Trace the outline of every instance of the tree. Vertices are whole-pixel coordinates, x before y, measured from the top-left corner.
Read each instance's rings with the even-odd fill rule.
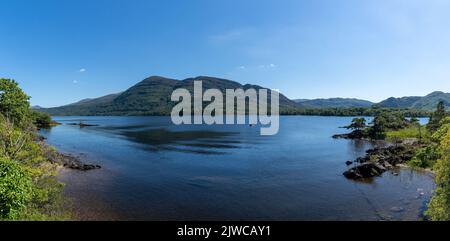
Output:
[[[427,127],[430,132],[434,132],[439,129],[441,125],[441,121],[447,116],[445,109],[445,105],[443,101],[440,101],[437,106],[437,108],[436,110],[431,116],[428,124]]]
[[[371,138],[374,139],[384,139],[386,130],[387,121],[384,115],[377,115],[374,119],[372,123],[374,125],[370,128],[369,133]]]
[[[436,173],[435,178],[436,184],[437,186],[434,197],[431,200],[426,214],[430,216],[431,220],[438,221],[450,221],[450,128],[442,127],[439,131],[445,131],[444,135],[441,136],[440,148],[441,152],[441,158],[437,162],[434,168]]]
[[[347,129],[355,130],[356,131],[360,131],[366,127],[366,122],[365,118],[355,118],[351,121],[353,122],[348,126],[344,127]]]
[[[416,126],[420,126],[420,120],[418,118],[414,117],[413,116],[410,120],[410,123]]]
[[[9,79],[0,79],[0,113],[9,119],[17,125],[24,126],[29,123],[30,119],[30,105],[29,101],[30,97],[23,92],[16,81]]]
[[[412,117],[409,122],[412,123],[410,124],[418,128],[419,134],[419,139],[422,140],[422,127],[420,121],[417,117]]]
[[[33,122],[34,125],[38,128],[47,128],[51,127],[52,123],[52,121],[51,116],[45,113],[40,112],[36,110],[31,110],[31,118]]]

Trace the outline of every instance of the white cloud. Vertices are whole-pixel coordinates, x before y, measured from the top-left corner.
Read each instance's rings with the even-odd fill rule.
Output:
[[[259,65],[258,68],[262,69],[266,69],[278,67],[274,64],[269,64],[265,65],[267,64],[261,64],[263,65]]]
[[[87,71],[85,68],[82,68],[78,71],[81,73],[83,73]]]
[[[240,66],[236,68],[239,70],[245,70],[247,68],[244,66]]]
[[[77,84],[79,82],[77,80],[73,80],[73,84]]]

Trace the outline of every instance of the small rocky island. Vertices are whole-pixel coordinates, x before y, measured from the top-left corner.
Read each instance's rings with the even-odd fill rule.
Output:
[[[69,123],[66,125],[79,126],[80,128],[89,127],[94,127],[99,125],[93,124],[88,124],[81,121],[77,123]]]

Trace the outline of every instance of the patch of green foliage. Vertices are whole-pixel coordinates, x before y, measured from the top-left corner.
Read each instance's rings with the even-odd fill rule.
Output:
[[[430,168],[434,166],[437,160],[441,157],[441,153],[437,144],[430,144],[430,145],[423,148],[419,149],[415,155],[408,163],[410,166],[422,168]]]
[[[437,186],[434,195],[429,204],[426,214],[432,221],[450,221],[450,117],[442,114],[442,103],[440,103],[429,124],[428,129],[433,132],[431,137],[431,141],[436,144],[435,151],[438,153],[435,164],[433,168],[436,174],[435,181]]]
[[[343,127],[354,131],[351,134],[352,136],[371,139],[380,140],[389,139],[389,140],[413,137],[421,138],[422,136],[426,136],[426,131],[421,128],[418,118],[413,117],[409,119],[406,116],[405,112],[392,109],[377,109],[373,121],[367,125],[365,118],[354,118],[349,126]]]
[[[5,159],[0,159],[0,217],[4,219],[15,219],[20,215],[22,210],[26,208],[26,206],[32,198],[33,183],[31,177],[18,162]]]
[[[433,141],[438,143],[442,141],[442,140],[447,134],[450,129],[450,117],[447,117],[441,121],[441,124],[438,130],[434,132],[431,138]]]
[[[46,116],[34,113],[29,108],[28,98],[19,87],[15,81],[4,79],[0,79],[1,94],[0,111],[0,220],[62,220],[69,219],[71,215],[67,210],[67,200],[62,196],[63,184],[57,181],[55,176],[58,166],[50,161],[47,157],[49,152],[54,150],[42,143],[35,141],[37,138],[36,127],[33,123],[38,122],[42,124],[48,123],[48,118]]]
[[[51,116],[45,113],[34,110],[31,110],[31,118],[33,122],[34,125],[38,128],[50,128],[54,123],[52,120]]]
[[[0,113],[7,118],[16,125],[21,127],[25,127],[30,121],[30,105],[29,101],[30,97],[21,89],[16,81],[9,79],[0,79]]]
[[[434,168],[436,175],[435,179],[437,187],[434,195],[429,204],[428,209],[426,213],[430,218],[431,220],[438,221],[450,221],[450,128],[442,128],[446,130],[446,132],[444,135],[440,135],[440,139],[439,148],[441,152],[441,157],[437,161]]]
[[[445,106],[443,101],[440,101],[437,106],[437,110],[431,115],[427,128],[432,132],[436,131],[441,127],[442,123],[441,123],[447,115],[445,110]]]
[[[63,184],[57,181],[55,177],[58,166],[48,160],[46,153],[54,150],[41,143],[34,141],[36,134],[32,129],[22,129],[15,126],[7,119],[0,115],[0,157],[2,160],[2,166],[0,171],[5,174],[0,175],[0,186],[2,186],[2,197],[13,197],[19,195],[23,196],[19,203],[14,199],[0,198],[0,206],[4,207],[1,212],[0,219],[11,220],[57,220],[66,219],[71,216],[64,208],[66,202],[62,196]]]
[[[419,125],[412,125],[412,126],[397,130],[388,131],[386,134],[386,139],[390,141],[396,140],[398,139],[402,140],[404,139],[415,138],[421,140],[425,140],[430,138],[429,133],[426,128],[423,127]]]
[[[349,126],[344,127],[355,131],[359,131],[367,127],[365,118],[354,118]]]

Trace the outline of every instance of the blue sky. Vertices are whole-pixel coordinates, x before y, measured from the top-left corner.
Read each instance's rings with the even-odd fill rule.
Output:
[[[436,90],[450,92],[450,1],[442,0],[291,0],[177,0],[152,1],[148,0],[39,0],[0,0],[0,77],[15,78],[32,98],[32,104],[49,107],[71,103],[84,98],[95,97],[122,91],[151,75],[159,75],[180,79],[202,75],[217,76],[277,89],[291,98],[352,97],[378,101],[391,96],[424,95]]]

